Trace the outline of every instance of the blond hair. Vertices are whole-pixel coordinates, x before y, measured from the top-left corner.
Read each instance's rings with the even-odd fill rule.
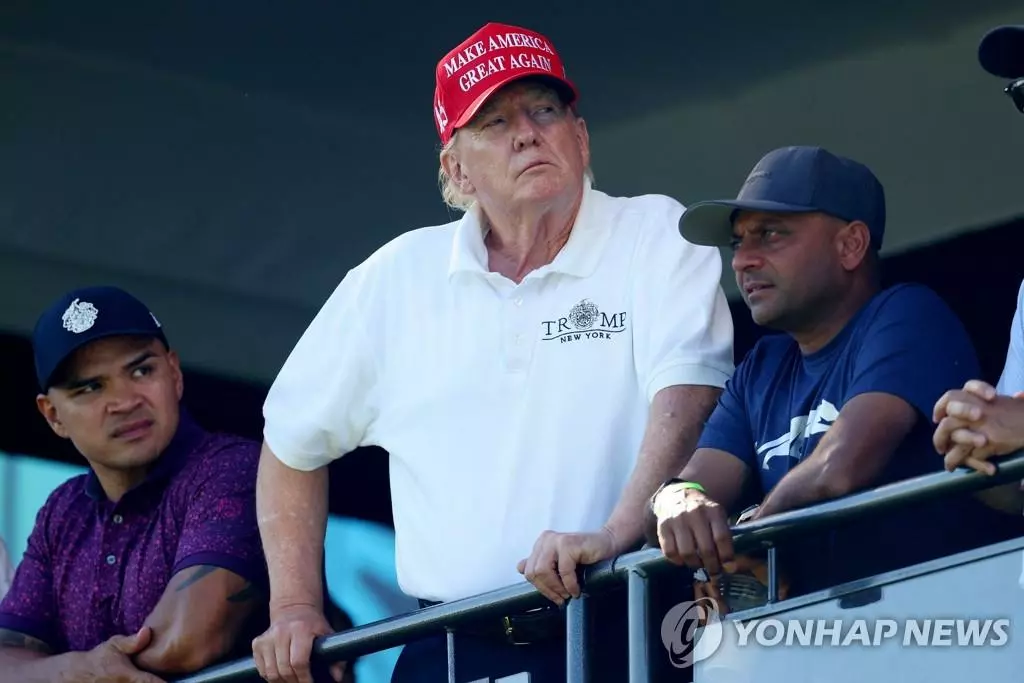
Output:
[[[438,181],[443,201],[450,208],[467,212],[475,205],[476,201],[473,197],[462,193],[446,171],[444,165],[444,157],[451,153],[454,147],[459,131],[455,130],[447,144],[444,145],[439,155],[439,164]]]

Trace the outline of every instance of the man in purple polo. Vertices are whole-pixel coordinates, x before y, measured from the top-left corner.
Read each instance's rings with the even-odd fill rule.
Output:
[[[119,288],[97,287],[69,292],[40,316],[32,336],[40,392],[37,406],[56,435],[71,441],[92,469],[55,489],[41,510],[8,594],[0,604],[0,683],[103,681],[156,683],[161,676],[192,672],[223,659],[247,652],[251,639],[266,627],[266,571],[255,514],[255,483],[260,444],[237,437],[207,433],[189,418],[179,403],[183,390],[182,371],[158,321],[144,304]]]

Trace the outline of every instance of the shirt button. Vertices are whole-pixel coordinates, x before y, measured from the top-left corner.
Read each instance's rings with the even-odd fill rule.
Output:
[[[123,517],[119,514],[115,514],[112,519],[115,524],[119,524],[123,523]]]
[[[523,301],[522,297],[518,297],[514,299],[514,303],[517,307],[522,306]]]
[[[108,565],[112,565],[116,563],[116,558],[115,556],[111,554],[106,557],[106,561]]]
[[[522,334],[518,334],[515,338],[515,344],[517,345],[521,345],[523,341],[523,336]]]

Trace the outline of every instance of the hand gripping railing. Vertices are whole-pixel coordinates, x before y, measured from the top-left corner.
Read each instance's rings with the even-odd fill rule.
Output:
[[[1024,450],[1000,461],[997,473],[992,477],[968,470],[932,473],[742,525],[733,529],[735,551],[744,553],[756,548],[769,547],[769,602],[778,599],[774,544],[785,537],[833,525],[837,522],[917,502],[969,491],[977,491],[1024,478]],[[313,657],[322,662],[337,662],[395,647],[421,638],[448,632],[448,683],[456,683],[452,633],[461,626],[482,617],[499,616],[544,605],[548,600],[526,582],[494,591],[400,615],[318,639],[313,648]],[[648,577],[673,567],[658,549],[642,549],[586,568],[582,584],[588,594],[624,580],[628,583],[629,683],[648,683],[647,636]],[[590,683],[586,653],[586,631],[587,594],[567,602],[567,683]],[[191,676],[177,679],[179,683],[224,683],[259,680],[252,657],[205,669]]]

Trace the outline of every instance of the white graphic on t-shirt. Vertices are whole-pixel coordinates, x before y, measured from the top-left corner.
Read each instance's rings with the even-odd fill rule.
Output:
[[[811,411],[808,415],[791,418],[789,431],[781,436],[765,443],[756,449],[758,454],[763,456],[762,465],[763,469],[768,469],[770,460],[774,457],[796,455],[793,451],[793,446],[801,444],[803,440],[813,435],[826,432],[838,416],[839,412],[831,402],[823,399],[817,408]]]

